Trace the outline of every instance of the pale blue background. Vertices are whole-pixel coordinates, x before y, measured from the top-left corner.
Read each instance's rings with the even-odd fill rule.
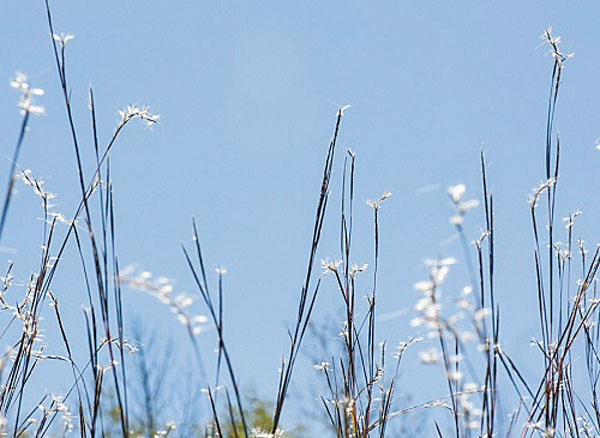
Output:
[[[162,123],[150,132],[131,126],[112,152],[120,263],[135,263],[157,274],[176,278],[179,290],[194,291],[178,242],[191,243],[191,217],[196,217],[210,267],[226,265],[226,336],[243,385],[273,398],[280,357],[287,349],[286,327],[292,324],[305,265],[323,161],[338,104],[353,104],[343,120],[330,207],[320,257],[337,256],[337,217],[343,149],[350,148],[357,154],[357,186],[355,259],[371,263],[371,213],[363,201],[389,189],[394,193],[381,209],[380,313],[405,311],[400,318],[381,322],[379,333],[393,344],[417,332],[408,325],[416,297],[411,285],[426,275],[421,259],[441,255],[463,257],[457,241],[442,245],[455,233],[447,220],[452,210],[443,189],[422,193],[423,186],[445,187],[465,181],[469,196],[480,196],[478,152],[482,146],[488,156],[490,181],[494,192],[497,230],[497,291],[505,319],[505,348],[518,356],[536,334],[534,271],[520,268],[531,265],[533,244],[526,201],[531,188],[543,179],[544,122],[552,61],[539,37],[549,24],[563,37],[563,50],[576,53],[566,66],[557,119],[564,148],[558,206],[559,216],[584,208],[575,236],[583,235],[591,247],[598,241],[597,172],[600,156],[594,145],[600,135],[598,2],[503,2],[343,1],[250,2],[144,1],[53,1],[56,30],[75,34],[67,49],[73,103],[88,162],[92,161],[86,91],[90,82],[94,85],[101,136],[105,142],[116,124],[116,110],[130,102],[146,104],[162,116]],[[32,119],[19,164],[33,169],[57,195],[57,209],[71,215],[78,196],[76,173],[42,1],[3,1],[0,7],[0,33],[3,42],[0,82],[0,114],[1,172],[7,171],[20,120],[16,107],[17,94],[7,83],[17,69],[29,73],[32,83],[48,91],[40,100],[48,114]],[[8,221],[3,245],[18,252],[0,254],[1,265],[15,258],[21,279],[34,269],[40,236],[39,202],[21,185]],[[64,265],[54,284],[71,333],[79,333],[84,292],[79,265]],[[174,338],[179,349],[189,349],[185,335],[164,306],[140,292],[128,292],[127,309]],[[339,296],[329,281],[320,297],[318,314],[332,316]],[[453,269],[447,294],[457,292],[468,280],[463,262]],[[476,238],[483,223],[481,207],[466,219],[469,238]],[[298,367],[298,381],[316,377],[308,360]],[[207,362],[214,344],[209,334],[201,339]],[[55,339],[53,319],[47,318],[49,340]],[[411,377],[400,393],[415,393]],[[445,395],[445,387],[432,388],[431,395]],[[416,394],[414,403],[429,400]]]

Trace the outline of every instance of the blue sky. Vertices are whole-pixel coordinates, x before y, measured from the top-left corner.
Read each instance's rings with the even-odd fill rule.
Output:
[[[394,344],[416,332],[408,325],[416,295],[411,285],[426,275],[422,259],[439,255],[459,257],[450,282],[457,290],[468,281],[458,242],[449,240],[454,232],[448,220],[452,210],[444,188],[463,181],[471,198],[480,196],[478,153],[486,151],[497,216],[497,289],[506,316],[523,324],[507,324],[506,349],[522,350],[538,328],[527,309],[535,310],[534,271],[520,268],[531,265],[533,244],[526,201],[531,189],[543,179],[544,122],[552,60],[538,36],[551,25],[566,51],[576,54],[567,64],[556,118],[564,150],[558,208],[561,218],[576,209],[583,209],[576,233],[592,246],[600,239],[594,227],[600,217],[593,193],[600,156],[594,145],[600,136],[598,72],[600,68],[597,2],[418,2],[414,1],[194,2],[105,1],[101,2],[53,1],[55,30],[76,35],[67,47],[73,106],[89,164],[92,157],[87,109],[87,87],[94,86],[101,136],[105,141],[115,127],[118,109],[129,103],[148,104],[163,120],[152,131],[130,126],[112,152],[119,257],[122,264],[130,263],[175,279],[178,291],[194,291],[179,244],[191,242],[191,218],[195,216],[210,267],[226,266],[227,339],[242,381],[267,397],[274,395],[279,359],[287,345],[286,329],[292,322],[305,266],[323,162],[338,105],[352,104],[344,117],[334,175],[333,193],[320,257],[337,255],[337,217],[343,150],[348,147],[357,154],[356,262],[372,262],[371,212],[363,201],[390,189],[394,194],[381,209],[382,242],[380,280],[381,312],[403,311],[408,316],[382,321],[380,334]],[[19,164],[44,177],[60,211],[70,213],[76,204],[78,190],[73,156],[42,1],[4,1],[0,18],[0,32],[5,42],[0,72],[0,141],[3,145],[2,168],[7,169],[20,122],[16,94],[7,84],[16,70],[29,74],[32,84],[47,90],[40,100],[48,114],[32,119]],[[16,251],[0,253],[0,264],[13,258],[23,279],[34,269],[39,241],[39,202],[21,186],[8,221],[3,246]],[[140,292],[128,291],[128,311],[170,335],[180,350],[188,349],[184,335],[166,308]],[[80,325],[84,291],[79,267],[75,264],[58,274],[54,287],[73,331]],[[320,300],[319,317],[333,318],[338,297],[332,283],[327,285]],[[469,237],[476,238],[483,223],[481,207],[470,213],[466,223]],[[200,340],[209,358],[212,347],[210,335]],[[298,378],[314,377],[312,368],[306,363]]]

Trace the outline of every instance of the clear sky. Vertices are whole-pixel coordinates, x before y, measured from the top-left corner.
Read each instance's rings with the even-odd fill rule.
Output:
[[[563,38],[563,49],[576,55],[567,62],[556,120],[564,150],[558,209],[560,216],[583,209],[576,233],[593,246],[597,241],[600,215],[595,190],[600,154],[594,143],[600,137],[598,3],[590,1],[566,2],[530,1],[523,2],[329,1],[113,1],[52,1],[56,31],[75,35],[68,45],[68,65],[73,104],[90,172],[92,160],[86,88],[94,86],[101,137],[106,141],[116,124],[118,109],[129,103],[147,104],[161,116],[161,124],[148,131],[139,126],[129,127],[112,153],[119,259],[175,280],[178,291],[195,291],[179,243],[191,243],[191,217],[196,217],[209,267],[226,266],[226,337],[244,387],[254,387],[262,396],[274,396],[279,360],[287,346],[286,328],[292,324],[306,262],[323,161],[338,105],[351,104],[343,119],[329,212],[320,257],[337,256],[337,216],[343,152],[346,147],[357,153],[355,261],[372,263],[372,213],[363,201],[390,189],[394,194],[381,209],[380,314],[399,311],[399,317],[382,320],[379,333],[393,344],[417,332],[409,324],[416,296],[412,284],[425,276],[423,257],[457,256],[450,282],[457,292],[468,281],[460,248],[448,219],[452,211],[444,188],[463,181],[469,197],[480,197],[479,150],[485,150],[496,204],[498,296],[508,320],[505,348],[519,353],[536,333],[534,273],[529,267],[534,254],[526,197],[543,178],[544,123],[552,60],[539,37],[549,25]],[[7,85],[16,71],[27,72],[33,85],[47,90],[38,100],[47,113],[33,119],[18,163],[45,178],[60,211],[72,215],[78,193],[75,165],[42,2],[5,0],[0,7],[0,34],[4,43],[0,68],[0,175],[5,175],[19,127],[18,94]],[[39,202],[21,185],[7,223],[0,266],[14,258],[21,279],[35,269],[40,235]],[[181,350],[189,349],[185,335],[167,309],[141,292],[127,290],[127,312],[155,326]],[[53,288],[67,312],[66,325],[76,333],[81,324],[85,293],[79,265],[73,263],[58,275]],[[325,283],[317,315],[332,318],[339,301],[333,283]],[[476,238],[483,223],[482,208],[470,212],[466,225],[469,238]],[[299,379],[317,378],[307,361],[298,370]],[[207,358],[211,356],[213,337],[200,338]]]

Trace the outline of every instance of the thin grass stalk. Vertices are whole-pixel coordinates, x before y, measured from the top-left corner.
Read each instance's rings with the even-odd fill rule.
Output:
[[[282,375],[283,373],[282,384],[277,394],[273,418],[272,434],[276,433],[292,376],[295,363],[313,308],[318,292],[318,283],[311,297],[309,293],[312,274],[323,225],[329,192],[330,179],[338,135],[344,108],[340,108],[337,112],[334,133],[328,149],[321,183],[321,187],[314,226],[311,247],[304,284],[301,291],[294,333],[290,337],[290,347],[287,362],[283,365]]]
[[[27,128],[30,115],[29,110],[25,109],[18,138],[16,143],[11,162],[8,178],[7,187],[5,193],[4,200],[0,217],[0,244],[9,208],[14,186],[15,178],[15,171],[18,160]]]

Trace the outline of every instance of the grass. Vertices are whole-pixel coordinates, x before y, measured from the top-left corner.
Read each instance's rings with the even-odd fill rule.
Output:
[[[79,201],[69,218],[52,211],[49,194],[42,181],[28,171],[16,170],[32,116],[44,110],[33,102],[41,91],[31,87],[23,74],[12,83],[21,93],[20,109],[23,117],[8,172],[0,220],[0,242],[17,180],[31,187],[43,202],[43,239],[39,264],[18,302],[12,305],[5,295],[14,289],[11,263],[2,280],[0,303],[6,324],[0,336],[7,349],[1,360],[0,412],[3,436],[30,437],[77,435],[83,437],[112,436],[132,437],[149,436],[260,437],[297,436],[311,432],[300,429],[285,432],[282,420],[290,400],[290,389],[306,337],[310,332],[322,287],[335,287],[342,307],[341,348],[331,347],[328,359],[315,365],[323,380],[324,390],[317,398],[329,435],[341,438],[399,436],[393,424],[413,412],[428,412],[425,421],[438,437],[540,436],[545,437],[600,436],[600,407],[598,397],[600,374],[597,273],[600,263],[600,248],[588,256],[582,242],[574,242],[573,229],[578,212],[567,217],[567,244],[559,245],[556,224],[556,202],[560,171],[560,139],[555,133],[555,115],[564,67],[567,58],[549,29],[543,34],[553,56],[545,133],[544,182],[532,192],[530,207],[539,328],[537,379],[522,371],[516,353],[502,349],[503,318],[495,287],[495,250],[494,199],[483,151],[480,157],[483,218],[483,232],[472,244],[463,227],[466,215],[480,202],[463,198],[466,188],[460,184],[447,189],[455,214],[450,218],[462,246],[470,283],[451,303],[441,298],[441,289],[455,258],[427,259],[428,277],[414,285],[420,296],[412,325],[437,343],[436,348],[418,348],[423,339],[415,335],[393,349],[379,338],[377,328],[380,215],[390,192],[368,203],[373,212],[373,267],[353,265],[353,227],[356,156],[349,150],[343,156],[339,241],[340,256],[338,260],[317,259],[330,197],[332,173],[340,154],[337,145],[346,106],[338,109],[324,163],[306,266],[294,321],[289,331],[289,348],[284,354],[272,404],[244,394],[225,336],[223,269],[218,269],[216,288],[208,279],[206,265],[195,223],[192,244],[182,246],[183,256],[209,317],[188,313],[189,296],[174,295],[170,280],[120,267],[116,246],[110,151],[118,146],[120,135],[136,118],[150,126],[160,121],[147,107],[130,106],[121,111],[117,126],[106,145],[99,141],[93,88],[89,88],[89,112],[95,161],[92,174],[86,174],[79,134],[72,113],[68,77],[67,35],[55,36],[50,4],[45,3],[56,68],[76,163]],[[203,409],[176,424],[159,419],[172,350],[161,350],[140,326],[125,327],[128,311],[123,304],[123,286],[142,289],[160,299],[184,325],[203,385],[189,385],[190,404]],[[76,247],[87,298],[84,327],[77,333],[68,333],[63,322],[63,310],[51,287],[68,245]],[[402,407],[399,395],[399,373],[409,374],[402,359],[414,349],[422,365],[438,365],[443,371],[447,396],[417,405]],[[29,381],[45,361],[56,361],[69,368],[72,380],[67,391],[59,396],[48,393],[31,406],[29,392],[38,393]],[[198,337],[209,324],[217,335],[216,374],[208,377]],[[43,305],[51,304],[54,324],[63,345],[63,356],[45,354],[41,332],[51,329],[49,318],[43,319]],[[87,357],[75,357],[71,343],[83,335],[87,344]],[[574,280],[572,264],[577,257],[581,259],[581,279]],[[368,293],[357,285],[357,277],[370,275]],[[506,421],[506,406],[515,407]],[[165,358],[156,366],[157,355]]]

